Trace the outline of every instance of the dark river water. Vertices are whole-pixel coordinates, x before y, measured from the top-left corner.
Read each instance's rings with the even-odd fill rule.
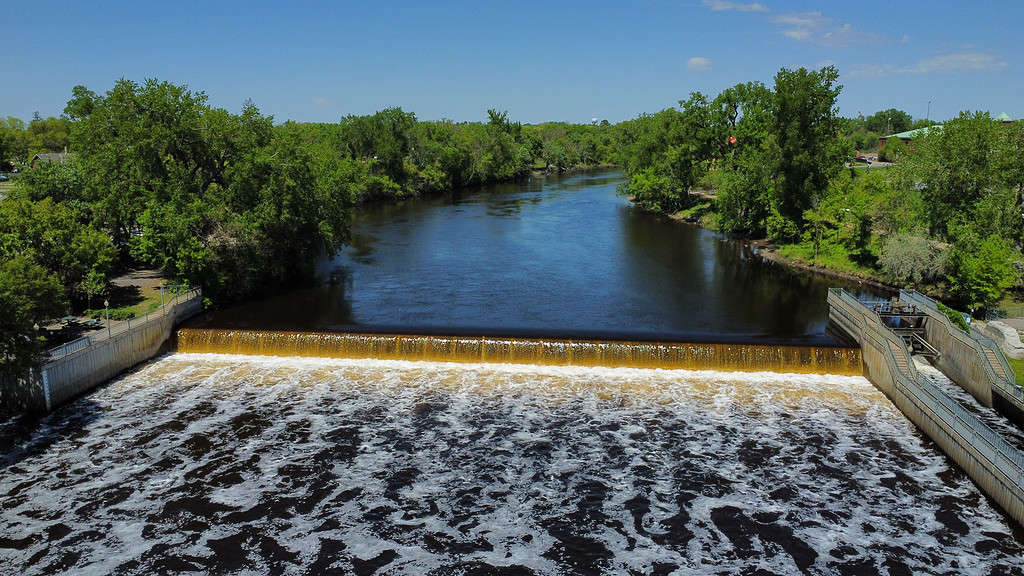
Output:
[[[477,191],[361,209],[354,223],[352,246],[319,267],[322,277],[336,280],[208,315],[198,324],[221,328],[407,331],[641,339],[780,341],[826,344],[834,342],[827,334],[826,288],[833,285],[862,290],[839,281],[791,271],[759,259],[745,243],[730,241],[721,235],[639,210],[615,192],[623,174],[614,170],[534,179],[524,183],[493,186]]]
[[[168,573],[469,575],[684,574],[986,575],[1023,573],[1024,541],[1013,521],[1004,515],[869,382],[860,377],[265,357],[175,353],[155,361],[37,422],[0,421],[0,574],[164,574]]]

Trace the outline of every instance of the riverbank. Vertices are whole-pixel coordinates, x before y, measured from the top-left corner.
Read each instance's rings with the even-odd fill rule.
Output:
[[[543,169],[533,168],[530,173],[533,176],[566,175],[593,170],[608,170],[621,167],[617,164],[611,163],[600,163],[598,164],[587,164],[577,165],[564,170],[559,170],[557,166],[553,166]]]
[[[831,268],[823,264],[807,262],[802,260],[787,257],[781,254],[777,245],[769,239],[749,240],[750,246],[754,249],[755,253],[763,259],[795,269],[867,285],[884,290],[896,292],[901,287],[882,278],[861,273]],[[917,288],[923,293],[928,293],[924,288]]]

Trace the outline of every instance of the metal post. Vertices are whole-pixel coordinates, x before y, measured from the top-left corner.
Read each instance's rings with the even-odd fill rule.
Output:
[[[108,341],[111,337],[110,317],[109,314],[109,300],[105,300],[104,303],[106,316],[106,320],[108,331]]]

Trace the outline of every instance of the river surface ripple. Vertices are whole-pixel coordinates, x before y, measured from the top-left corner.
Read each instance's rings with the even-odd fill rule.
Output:
[[[282,359],[182,354],[162,357],[40,420],[14,419],[0,425],[0,571],[7,573],[145,574],[199,571],[263,574],[375,573],[384,574],[1021,574],[1024,540],[1005,516],[865,379],[850,377],[369,361]]]

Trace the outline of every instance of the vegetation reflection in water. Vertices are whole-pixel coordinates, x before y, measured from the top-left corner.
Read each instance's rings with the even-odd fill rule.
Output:
[[[180,352],[340,358],[365,358],[403,360],[624,367],[702,370],[755,371],[857,375],[862,373],[860,350],[856,348],[738,344],[529,339],[422,335],[404,335],[202,329],[183,329],[178,332],[177,347]]]

